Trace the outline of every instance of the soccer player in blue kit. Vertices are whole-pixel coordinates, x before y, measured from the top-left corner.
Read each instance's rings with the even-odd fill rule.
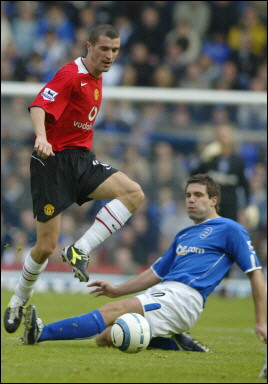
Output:
[[[131,312],[142,314],[153,328],[153,337],[148,348],[198,351],[203,352],[211,352],[209,348],[193,339],[185,332],[192,328],[198,319],[206,303],[207,298],[221,281],[232,265],[236,263],[249,278],[251,283],[255,312],[255,322],[254,329],[259,339],[266,342],[267,334],[267,327],[265,315],[266,299],[265,279],[261,270],[261,266],[247,232],[245,228],[231,219],[223,218],[218,215],[220,200],[220,187],[206,174],[199,174],[191,177],[186,184],[186,205],[188,214],[194,225],[181,230],[175,237],[170,247],[165,254],[156,261],[151,267],[132,279],[120,285],[116,285],[108,281],[95,281],[87,285],[95,288],[90,293],[99,296],[103,295],[114,298],[138,292],[144,292],[136,296],[109,303],[89,313],[66,319],[46,325],[37,317],[37,311],[35,305],[30,305],[26,310],[25,330],[22,339],[23,344],[33,344],[48,340],[66,340],[96,336],[96,343],[101,346],[111,346],[111,327],[116,319],[123,314]]]

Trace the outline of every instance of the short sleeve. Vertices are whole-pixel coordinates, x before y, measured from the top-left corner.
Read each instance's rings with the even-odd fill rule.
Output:
[[[260,269],[262,268],[248,234],[245,228],[240,225],[236,225],[231,228],[229,234],[227,248],[228,253],[232,258],[245,273],[247,273],[256,269]]]
[[[59,119],[69,102],[74,82],[75,77],[73,72],[64,68],[62,68],[54,77],[51,81],[47,83],[45,87],[41,90],[33,102],[30,104],[29,109],[34,106],[44,108],[45,112],[53,116],[56,121]]]
[[[175,255],[176,255],[176,238],[175,238],[172,243],[170,247],[165,254],[161,257],[153,264],[152,264],[151,268],[156,275],[160,278],[161,278],[165,277],[168,273],[173,263]]]

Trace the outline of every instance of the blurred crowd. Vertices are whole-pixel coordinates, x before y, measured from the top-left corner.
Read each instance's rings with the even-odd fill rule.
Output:
[[[12,80],[45,82],[49,81],[60,67],[86,53],[86,43],[90,28],[99,22],[111,22],[119,29],[121,39],[121,49],[117,62],[103,82],[107,85],[115,85],[200,88],[264,90],[266,86],[266,43],[267,1],[101,1],[1,1],[1,30],[2,80]]]
[[[48,82],[59,68],[86,53],[85,46],[90,28],[98,22],[111,22],[120,30],[121,50],[117,61],[103,78],[105,87],[115,85],[266,91],[266,1],[70,1],[49,2],[39,1],[2,1],[1,6],[1,81]],[[100,161],[111,164],[139,183],[145,192],[146,200],[126,225],[93,252],[91,264],[109,264],[120,267],[121,272],[133,273],[154,261],[166,251],[175,234],[184,227],[191,224],[184,207],[184,187],[187,177],[199,170],[211,173],[223,187],[223,200],[222,215],[236,219],[248,229],[261,262],[267,264],[266,168],[266,108],[262,105],[233,107],[222,105],[209,106],[180,104],[115,102],[104,101],[95,125],[95,139],[93,149]],[[2,262],[9,264],[20,262],[36,241],[35,223],[33,219],[29,177],[29,161],[33,146],[33,132],[27,108],[32,99],[15,97],[2,99],[2,253]],[[62,247],[73,243],[88,229],[104,201],[94,201],[79,207],[74,205],[63,213],[62,228],[59,244],[49,262],[59,262]],[[224,206],[225,201],[230,206],[232,200],[232,209],[227,212]]]

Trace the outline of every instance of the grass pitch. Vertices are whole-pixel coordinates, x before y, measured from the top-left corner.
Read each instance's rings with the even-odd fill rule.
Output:
[[[129,355],[113,348],[100,348],[95,345],[94,339],[66,341],[55,341],[45,342],[32,346],[22,345],[19,339],[23,332],[23,324],[15,334],[7,334],[2,326],[2,383],[260,383],[267,381],[258,377],[264,361],[263,344],[259,342],[253,330],[254,322],[254,314],[252,298],[226,298],[211,296],[208,300],[207,305],[195,327],[191,331],[192,335],[212,348],[214,353],[177,352],[173,351],[146,350],[133,355]],[[111,300],[103,297],[97,298],[85,295],[75,294],[40,293],[33,296],[31,302],[37,306],[38,314],[42,319],[46,323],[85,313],[95,309]],[[11,297],[12,293],[4,291],[2,295],[2,315]]]

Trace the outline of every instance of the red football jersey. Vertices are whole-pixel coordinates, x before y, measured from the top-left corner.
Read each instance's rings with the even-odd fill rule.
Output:
[[[42,108],[46,111],[45,120],[46,133],[48,142],[52,145],[53,151],[60,151],[67,149],[83,148],[89,150],[92,146],[93,137],[94,133],[92,128],[101,104],[102,98],[102,77],[96,78],[88,72],[80,57],[71,63],[65,66],[57,72],[53,79],[41,90],[29,107],[37,106]]]

